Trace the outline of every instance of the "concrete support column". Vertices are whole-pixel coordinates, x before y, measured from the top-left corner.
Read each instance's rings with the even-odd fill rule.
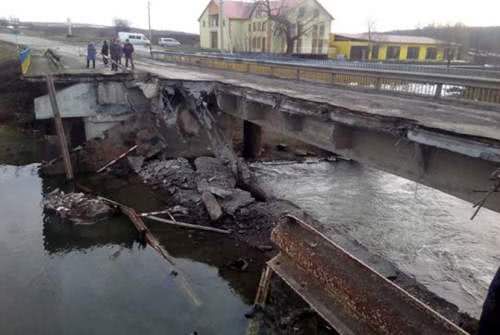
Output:
[[[247,159],[253,159],[257,158],[260,154],[262,146],[262,131],[261,127],[248,121],[244,121],[243,138],[243,157]]]

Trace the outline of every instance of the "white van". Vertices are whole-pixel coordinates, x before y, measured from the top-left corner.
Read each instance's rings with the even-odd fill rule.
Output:
[[[125,43],[127,39],[128,39],[131,44],[136,45],[149,45],[151,44],[150,40],[146,38],[144,34],[140,33],[123,32],[119,32],[118,35],[120,42]]]
[[[181,46],[181,43],[175,39],[173,38],[160,38],[159,41],[158,45],[165,47],[174,47]]]

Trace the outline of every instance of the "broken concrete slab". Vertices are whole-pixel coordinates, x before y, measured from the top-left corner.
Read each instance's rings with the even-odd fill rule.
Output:
[[[234,216],[237,210],[241,208],[245,207],[253,203],[255,200],[249,192],[238,189],[234,189],[231,195],[222,201],[222,207],[225,212],[230,215]]]
[[[142,156],[128,156],[127,158],[129,165],[131,168],[135,173],[139,173],[140,172],[144,162],[145,158]]]
[[[187,159],[181,158],[172,160],[156,160],[149,162],[142,168],[139,174],[147,183],[154,184],[162,184],[165,188],[176,187],[183,189],[189,189],[196,190],[195,177],[195,172]]]
[[[208,192],[220,198],[224,199],[232,195],[232,190],[226,189],[215,185],[211,185],[206,179],[202,179],[202,180],[197,181],[197,188],[200,193],[207,192]]]
[[[231,190],[236,187],[236,180],[230,168],[218,159],[211,157],[200,157],[195,160],[196,173],[198,181],[207,180],[210,185],[218,188]]]
[[[209,192],[203,192],[201,198],[210,217],[211,221],[216,221],[220,219],[222,217],[223,213],[221,208],[214,195],[213,195]]]
[[[142,91],[144,95],[147,99],[151,99],[158,96],[159,92],[159,85],[157,80],[156,80],[152,82],[143,83],[143,82],[138,83],[138,86]]]

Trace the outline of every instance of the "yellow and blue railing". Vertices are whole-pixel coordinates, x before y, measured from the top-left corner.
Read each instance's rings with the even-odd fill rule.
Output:
[[[21,66],[22,74],[25,75],[28,71],[31,65],[31,49],[29,48],[23,48],[25,49],[20,49],[19,54],[19,59]]]

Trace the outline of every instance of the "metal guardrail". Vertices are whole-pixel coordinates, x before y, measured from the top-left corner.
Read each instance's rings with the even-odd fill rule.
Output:
[[[372,61],[350,61],[330,59],[313,59],[265,53],[225,53],[203,52],[197,54],[205,54],[207,55],[238,59],[238,58],[276,62],[285,62],[300,65],[307,65],[331,68],[344,67],[342,68],[359,69],[382,70],[394,71],[415,72],[444,74],[462,76],[484,77],[500,79],[500,67],[493,67],[457,65],[453,64],[449,66],[443,63],[435,63],[419,64],[399,62],[392,63]]]
[[[463,100],[473,102],[500,104],[500,79],[481,76],[469,76],[446,73],[422,72],[347,66],[323,66],[316,64],[310,64],[279,60],[268,60],[219,56],[204,54],[158,51],[151,52],[154,59],[185,65],[198,66],[211,69],[217,69],[272,77],[282,79],[303,81],[385,92],[420,96],[429,98]]]

